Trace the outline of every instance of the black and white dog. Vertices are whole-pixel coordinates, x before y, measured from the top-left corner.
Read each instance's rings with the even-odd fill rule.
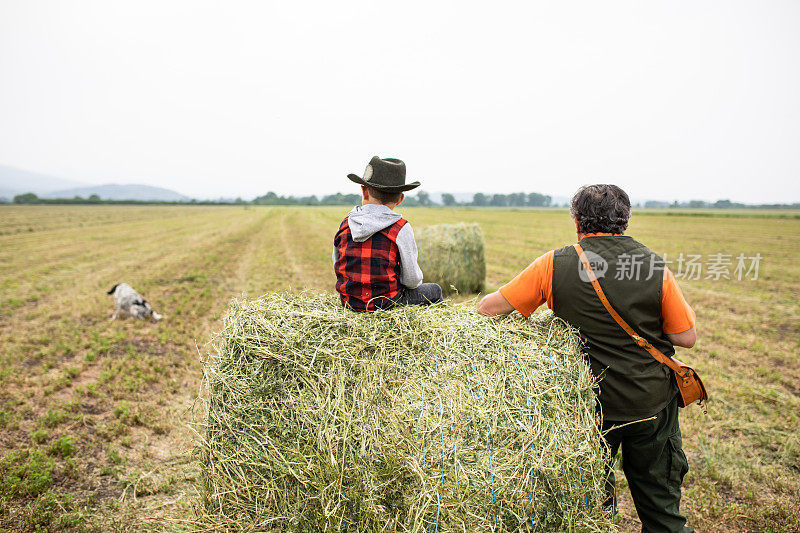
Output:
[[[117,318],[120,313],[129,315],[138,319],[151,318],[156,322],[160,320],[162,316],[154,312],[148,302],[137,292],[132,287],[125,283],[121,283],[113,286],[106,294],[113,294],[115,302],[115,310],[111,318],[112,321]]]

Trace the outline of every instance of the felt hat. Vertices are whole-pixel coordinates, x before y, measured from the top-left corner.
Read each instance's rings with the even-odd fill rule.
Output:
[[[408,184],[405,182],[406,174],[406,170],[405,163],[399,159],[391,158],[387,158],[383,159],[375,155],[368,164],[365,170],[363,178],[353,174],[348,174],[348,178],[352,181],[361,185],[372,187],[379,190],[391,192],[399,192],[411,190],[419,186],[420,182],[416,181]]]

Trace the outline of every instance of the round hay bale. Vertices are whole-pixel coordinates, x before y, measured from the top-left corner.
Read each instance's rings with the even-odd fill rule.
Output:
[[[195,526],[214,530],[370,532],[477,531],[606,531],[614,529],[604,508],[604,446],[595,411],[594,383],[573,329],[551,315],[532,321],[517,318],[487,319],[469,307],[446,304],[363,313],[348,311],[331,295],[270,294],[253,301],[233,300],[214,348],[204,361],[207,415],[199,444],[202,504]]]
[[[419,264],[423,272],[424,281],[437,283],[442,287],[444,295],[456,292],[461,294],[478,293],[483,291],[486,273],[485,256],[485,246],[482,230],[477,223],[443,224],[421,228],[415,235],[419,251]]]

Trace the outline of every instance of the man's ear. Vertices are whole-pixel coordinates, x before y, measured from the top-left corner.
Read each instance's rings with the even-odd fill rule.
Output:
[[[404,200],[405,196],[402,192],[400,195],[400,197],[396,205],[397,206],[399,206]]]
[[[573,217],[574,224],[575,222],[576,231],[577,233],[581,233],[581,230],[579,226],[578,221],[574,218]]]
[[[361,186],[362,192],[362,199],[365,201],[369,200],[370,198],[369,190],[367,186]]]

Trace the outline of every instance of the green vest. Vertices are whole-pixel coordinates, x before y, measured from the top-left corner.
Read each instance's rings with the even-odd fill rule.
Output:
[[[584,342],[593,375],[599,379],[599,400],[605,420],[630,421],[651,416],[662,410],[673,398],[677,392],[669,368],[658,362],[645,350],[637,345],[607,312],[581,268],[577,253],[571,245],[555,251],[553,269],[553,313],[578,329]],[[627,236],[595,236],[583,238],[580,242],[599,278],[600,284],[612,306],[634,330],[667,356],[674,355],[674,347],[662,331],[662,302],[663,260],[642,244]],[[603,273],[604,260],[607,267]]]

